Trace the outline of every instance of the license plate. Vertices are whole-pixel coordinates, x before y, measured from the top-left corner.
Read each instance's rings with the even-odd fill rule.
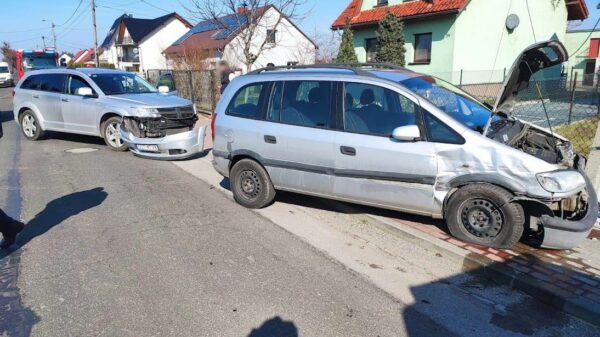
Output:
[[[159,149],[157,145],[137,145],[137,149],[141,151],[150,152],[160,152]]]

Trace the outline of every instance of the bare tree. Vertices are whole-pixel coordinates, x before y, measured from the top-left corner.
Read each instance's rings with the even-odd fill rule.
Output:
[[[3,57],[3,61],[8,63],[13,69],[16,67],[16,53],[15,51],[8,42],[3,42],[1,47],[0,48],[0,53],[1,53]]]
[[[306,0],[246,0],[242,2],[237,0],[188,0],[189,4],[185,6],[191,16],[202,21],[209,21],[215,25],[215,29],[219,29],[223,32],[221,38],[231,39],[230,43],[231,47],[229,52],[233,54],[232,57],[243,66],[245,71],[249,71],[260,56],[266,51],[276,47],[278,43],[276,31],[283,26],[286,18],[291,21],[302,19],[301,9]],[[276,16],[266,18],[266,14],[272,9],[278,12]]]
[[[330,63],[334,62],[337,56],[341,40],[341,37],[338,31],[332,31],[327,33],[323,33],[315,31],[311,37],[313,41],[317,44],[318,48],[316,55],[315,63],[320,64]]]

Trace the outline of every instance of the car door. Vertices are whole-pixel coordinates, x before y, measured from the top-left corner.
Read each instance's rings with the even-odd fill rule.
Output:
[[[433,188],[437,173],[437,168],[434,144],[423,141],[406,142],[392,138],[392,132],[396,127],[420,124],[420,110],[417,98],[401,94],[392,87],[379,86],[366,83],[348,83],[343,84],[344,99],[343,116],[343,132],[336,133],[335,142],[335,174],[334,189],[336,197],[349,201],[430,215],[433,204]]]
[[[328,196],[333,195],[334,142],[334,132],[332,128],[334,117],[335,104],[334,93],[334,82],[328,81],[308,80],[304,81],[282,81],[273,83],[272,94],[266,112],[266,117],[259,127],[258,147],[267,169],[274,184],[278,188],[293,191],[297,191],[315,195]]]
[[[39,89],[32,93],[32,100],[40,112],[44,120],[44,125],[47,130],[64,130],[64,123],[60,108],[60,98],[64,83],[65,75],[58,73],[48,73],[40,75],[39,82]]]
[[[93,90],[91,85],[82,77],[74,74],[69,74],[66,78],[66,83],[64,92],[61,96],[61,108],[64,124],[64,128],[66,131],[84,134],[99,135],[99,128],[97,124],[100,107],[96,97],[91,97],[81,96],[77,94],[79,88],[89,88]],[[96,95],[95,91],[92,92]]]

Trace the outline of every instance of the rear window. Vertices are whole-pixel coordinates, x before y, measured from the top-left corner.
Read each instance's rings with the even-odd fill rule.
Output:
[[[227,114],[247,118],[260,118],[260,108],[261,104],[268,93],[266,92],[269,86],[267,81],[261,83],[257,83],[245,86],[236,93],[227,110]]]
[[[39,90],[40,85],[41,81],[42,75],[34,75],[27,77],[23,82],[20,87],[22,89],[35,90]]]
[[[64,74],[44,74],[41,78],[40,90],[59,93],[63,92],[65,76]]]

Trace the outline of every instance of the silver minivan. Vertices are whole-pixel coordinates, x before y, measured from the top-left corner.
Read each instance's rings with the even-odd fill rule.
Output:
[[[192,102],[168,93],[168,88],[162,87],[156,88],[135,74],[118,70],[91,68],[80,69],[54,69],[27,72],[23,79],[16,86],[13,100],[15,120],[19,123],[25,137],[31,140],[39,140],[47,130],[97,136],[102,137],[111,150],[124,151],[128,149],[136,155],[149,158],[162,159],[181,159],[191,157],[203,151],[205,128],[195,128],[197,119],[196,108]]]
[[[482,104],[465,92],[437,78],[402,69],[374,65],[349,67],[340,65],[300,66],[287,69],[272,68],[255,71],[233,81],[224,93],[213,117],[214,168],[229,179],[236,202],[250,208],[260,208],[271,204],[278,189],[445,219],[452,234],[462,240],[492,247],[510,247],[523,238],[543,247],[562,249],[574,247],[587,237],[596,221],[598,206],[596,193],[584,172],[586,159],[576,153],[568,140],[554,133],[511,116],[511,108],[519,92],[528,86],[534,72],[566,61],[568,56],[561,42],[550,41],[531,46],[520,55],[507,78],[502,92],[493,108]]]

